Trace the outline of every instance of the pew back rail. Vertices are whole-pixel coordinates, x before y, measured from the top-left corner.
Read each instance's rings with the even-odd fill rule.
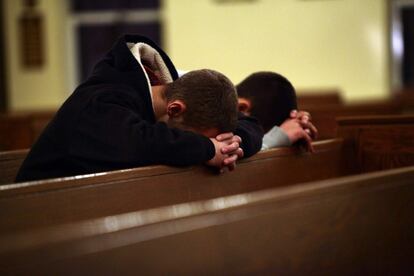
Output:
[[[126,275],[137,274],[153,275],[166,274],[189,275],[203,272],[207,275],[262,274],[307,275],[411,275],[414,271],[412,261],[414,246],[414,200],[414,166],[386,171],[303,184],[209,200],[169,206],[83,221],[72,224],[39,229],[28,233],[16,233],[1,237],[0,248],[1,269],[8,271],[38,272],[50,274],[113,273]]]
[[[0,186],[0,221],[0,232],[6,232],[28,227],[40,227],[83,219],[115,214],[166,205],[211,198],[247,192],[319,179],[325,179],[350,174],[355,169],[347,167],[343,153],[343,143],[341,139],[335,139],[315,143],[315,154],[309,154],[297,148],[282,148],[265,151],[240,162],[234,172],[218,175],[208,168],[203,166],[199,166],[184,168],[177,168],[162,166],[147,167],[90,175],[40,181],[13,184]]]

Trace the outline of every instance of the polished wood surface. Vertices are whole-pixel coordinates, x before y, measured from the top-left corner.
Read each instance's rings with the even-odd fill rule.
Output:
[[[205,166],[200,166],[184,168],[176,168],[164,166],[154,166],[89,175],[48,180],[13,184],[0,186],[0,234],[20,229],[41,227],[49,225],[114,214],[145,209],[160,206],[242,193],[279,186],[283,186],[320,179],[326,179],[353,173],[355,169],[347,166],[346,160],[342,154],[343,150],[343,144],[341,139],[315,142],[315,154],[310,154],[296,148],[285,148],[273,149],[259,153],[251,158],[241,161],[234,172],[226,173],[220,175]]]
[[[155,166],[57,179],[4,185],[0,186],[0,274],[19,273],[52,274],[200,274],[269,274],[302,275],[307,274],[342,275],[369,274],[400,275],[411,267],[414,233],[409,225],[414,225],[412,212],[414,168],[410,167],[394,170],[354,176],[342,179],[335,177],[375,170],[413,165],[414,116],[371,116],[338,118],[338,134],[343,138],[314,142],[316,153],[311,155],[298,148],[281,148],[264,151],[239,163],[236,171],[220,175],[204,166],[178,168]],[[317,183],[309,182],[321,179],[330,179]]]
[[[317,126],[319,133],[319,139],[327,139],[338,136],[337,135],[338,126],[335,118],[347,116],[363,116],[386,115],[394,115],[402,113],[402,108],[399,103],[392,101],[379,101],[377,102],[359,103],[343,105],[325,105],[309,107],[307,110],[311,113],[314,125]]]
[[[30,148],[39,136],[43,130],[52,118],[55,112],[56,111],[44,111],[23,112],[3,113],[0,114],[0,151],[6,151]]]
[[[355,140],[356,142],[348,143],[353,150],[356,150],[355,144],[360,144],[359,148],[368,148],[364,151],[373,151],[368,149],[373,142],[380,146],[375,140],[389,141],[384,143],[384,147],[395,147],[393,157],[387,158],[382,166],[375,165],[370,169],[366,169],[370,161],[363,162],[359,162],[357,167],[366,168],[360,171],[368,171],[379,170],[385,168],[401,167],[401,166],[414,164],[412,160],[412,143],[409,141],[414,141],[413,128],[414,115],[387,115],[385,116],[359,116],[339,117],[340,132],[336,134],[337,136]],[[4,155],[0,154],[0,169],[6,173],[0,173],[0,184],[11,183],[11,179],[14,179],[13,175],[17,174],[18,167],[17,164],[23,161],[24,154],[20,155],[23,160],[14,160],[14,165],[8,166],[8,162],[2,162],[1,159]],[[345,159],[347,159],[350,167],[353,160],[353,153],[345,152],[343,154],[351,155]],[[358,127],[363,130],[364,135],[351,134],[348,132],[355,132]],[[368,126],[375,123],[375,128]],[[335,119],[334,125],[339,125]],[[329,123],[323,127],[329,127]],[[335,127],[335,133],[339,130]],[[394,160],[390,164],[389,160]],[[366,156],[370,155],[367,152]],[[383,135],[381,131],[385,132]],[[361,153],[354,153],[359,155]]]
[[[346,143],[355,153],[357,166],[361,172],[375,171],[380,170],[399,167],[414,165],[414,116],[408,115],[396,115],[392,116],[373,116],[357,117],[337,118],[339,128],[338,135],[344,138]]]
[[[411,93],[398,93],[399,96],[388,100],[364,101],[349,103],[344,102],[340,96],[340,91],[334,89],[326,90],[304,90],[298,89],[297,94],[298,109],[305,110],[311,113],[313,122],[318,129],[319,133],[319,138],[320,140],[336,137],[337,127],[336,118],[344,116],[355,116],[378,115],[392,115],[406,113],[410,112],[410,101],[408,95]]]
[[[316,107],[331,106],[335,105],[340,106],[344,104],[344,103],[340,95],[340,91],[336,89],[297,89],[297,100],[298,108],[301,109],[306,110],[310,108],[315,109]]]
[[[6,184],[13,183],[20,167],[28,152],[27,148],[24,150],[18,150],[12,151],[0,152],[0,185],[2,184]]]
[[[338,139],[315,142],[316,154],[306,153],[297,148],[281,148],[264,151],[249,159],[240,162],[236,171],[220,175],[205,167],[174,168],[165,166],[155,166],[57,179],[13,184],[0,186],[0,216],[6,218],[0,221],[0,231],[12,231],[26,227],[37,227],[120,213],[165,205],[248,192],[272,187],[335,177],[369,171],[414,165],[413,152],[414,135],[413,130],[414,117],[410,116],[372,117],[344,118],[338,121],[341,126],[341,134],[345,140]],[[56,208],[47,208],[52,205]]]
[[[32,143],[34,139],[33,134],[31,131],[29,118],[25,116],[11,116],[2,114],[0,117],[0,151],[6,151],[20,149],[25,149],[31,147]]]
[[[175,205],[99,218],[34,230],[29,229],[0,236],[0,270],[4,273],[23,273],[49,275],[138,275],[252,275],[412,275],[414,271],[412,263],[414,248],[414,200],[414,167],[404,168],[303,184],[209,200]]]

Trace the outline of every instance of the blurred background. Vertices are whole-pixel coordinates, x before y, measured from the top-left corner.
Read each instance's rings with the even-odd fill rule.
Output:
[[[86,0],[1,0],[0,77],[0,107],[2,111],[57,109],[79,83],[86,78],[97,59],[102,56],[122,33],[139,33],[150,37],[163,47],[179,69],[188,70],[203,68],[212,68],[224,73],[237,83],[254,71],[267,70],[278,72],[290,79],[300,95],[337,91],[345,102],[385,100],[394,97],[396,93],[413,93],[406,89],[414,84],[414,1],[406,0],[210,0],[108,0],[104,1]]]

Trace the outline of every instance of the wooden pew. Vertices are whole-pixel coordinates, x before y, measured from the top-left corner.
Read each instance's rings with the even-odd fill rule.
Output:
[[[358,119],[344,119],[340,122],[342,135],[346,139],[344,144],[341,139],[315,142],[316,153],[311,155],[294,148],[281,148],[262,152],[247,160],[242,161],[235,172],[218,176],[204,167],[174,168],[163,166],[155,166],[90,175],[15,184],[0,186],[0,217],[7,218],[0,221],[0,231],[7,232],[26,227],[40,227],[95,217],[190,201],[229,195],[308,181],[331,178],[373,170],[379,170],[395,167],[414,165],[413,152],[413,116],[395,116],[393,117],[378,117]],[[378,133],[382,129],[391,135],[379,134],[385,140],[378,144]],[[384,162],[384,156],[388,156],[390,161]],[[398,148],[398,154],[392,151]],[[379,156],[374,163],[374,156]],[[56,208],[47,208],[52,205]]]
[[[354,161],[360,172],[374,171],[392,168],[414,165],[414,116],[410,115],[395,115],[391,116],[375,116],[353,117],[345,117],[337,119],[338,127],[338,136],[344,138],[348,148],[355,152],[356,159]]]
[[[406,92],[408,91],[398,93],[399,96],[388,100],[383,100],[367,101],[352,103],[345,103],[340,96],[340,91],[335,89],[327,90],[304,90],[298,89],[297,94],[298,108],[304,110],[311,112],[313,123],[318,127],[320,140],[336,137],[337,126],[336,121],[336,117],[351,116],[382,115],[392,115],[405,113],[409,113],[409,102],[412,102],[407,95],[414,94]]]
[[[338,92],[333,91],[325,94],[298,95],[298,99],[300,108],[310,111],[312,115],[314,123],[318,128],[319,132],[319,140],[330,139],[336,137],[338,126],[336,121],[336,117],[359,115],[392,114],[397,114],[403,112],[409,112],[407,108],[403,108],[403,102],[408,102],[405,96],[404,101],[400,99],[395,101],[385,101],[355,104],[351,105],[344,105],[341,100]],[[44,112],[21,113],[4,115],[0,115],[0,150],[26,148],[30,147],[40,134],[53,115],[54,111],[42,111]],[[11,178],[3,179],[0,173],[0,184],[9,183]],[[5,168],[10,171],[7,176],[12,176],[11,169]]]
[[[29,118],[26,116],[19,116],[0,114],[0,151],[6,151],[18,149],[24,149],[30,147],[34,138],[29,125]]]
[[[234,172],[218,175],[206,167],[202,166],[183,168],[176,168],[164,166],[155,166],[57,179],[13,184],[0,186],[0,234],[26,228],[31,229],[44,226],[70,222],[78,220],[139,210],[160,206],[248,192],[273,187],[352,174],[355,170],[354,166],[348,168],[341,139],[315,142],[315,154],[309,154],[295,148],[282,148],[265,151],[239,163],[237,168]]]
[[[307,89],[297,89],[297,103],[299,108],[304,110],[313,109],[323,106],[343,106],[344,103],[340,95],[340,91],[336,89],[313,90]]]
[[[135,275],[139,274],[148,275],[298,275],[412,275],[414,271],[413,261],[414,243],[414,182],[414,166],[398,169],[309,183],[263,191],[122,214],[40,229],[23,231],[0,236],[0,272],[5,273],[22,273],[48,275]]]
[[[333,123],[339,127],[335,127],[335,135],[355,142],[348,142],[353,150],[357,151],[355,144],[359,146],[357,156],[362,157],[361,152],[368,150],[375,152],[375,151],[363,148],[370,147],[370,143],[376,143],[379,148],[382,144],[378,144],[378,138],[383,140],[384,150],[389,149],[391,145],[399,149],[398,152],[390,153],[392,157],[388,158],[388,164],[379,165],[374,162],[371,169],[367,167],[369,163],[360,159],[357,168],[361,168],[359,172],[366,171],[380,170],[384,168],[391,168],[414,164],[412,156],[412,142],[414,139],[413,129],[414,119],[414,115],[388,115],[384,116],[363,116],[341,117]],[[9,153],[4,154],[0,153],[0,171],[7,172],[0,175],[0,184],[9,183],[17,173],[18,167],[18,163],[23,161],[26,151],[11,153],[15,159],[14,166],[9,166]],[[363,130],[364,135],[356,135]],[[347,160],[353,160],[351,155]],[[368,130],[372,135],[367,136]],[[376,134],[381,132],[381,136]],[[5,158],[6,162],[1,161]],[[395,130],[392,128],[398,128]]]
[[[0,152],[0,185],[2,184],[13,183],[19,169],[28,152],[28,148],[23,150],[18,150],[12,151]]]
[[[412,88],[406,88],[400,89],[396,91],[393,91],[393,95],[395,95],[395,101],[399,103],[402,106],[404,115],[405,114],[410,114],[414,113],[414,87],[410,87]]]
[[[343,105],[323,105],[311,107],[304,109],[311,113],[313,122],[318,128],[319,134],[319,139],[328,139],[337,136],[337,130],[338,126],[336,120],[337,117],[352,116],[364,116],[387,115],[394,115],[401,114],[403,110],[400,103],[393,101],[375,101],[377,102],[358,103]]]
[[[31,147],[45,127],[52,118],[55,112],[56,111],[46,110],[44,111],[20,112],[4,113],[0,114],[0,151],[7,151],[21,149],[26,149]]]

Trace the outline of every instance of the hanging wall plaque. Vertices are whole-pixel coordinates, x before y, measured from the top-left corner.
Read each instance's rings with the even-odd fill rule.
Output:
[[[44,54],[43,31],[43,18],[42,14],[35,9],[36,1],[25,1],[25,6],[23,11],[19,19],[19,29],[20,41],[19,41],[21,52],[21,59],[23,67],[30,68],[38,68],[43,66],[44,62]]]

